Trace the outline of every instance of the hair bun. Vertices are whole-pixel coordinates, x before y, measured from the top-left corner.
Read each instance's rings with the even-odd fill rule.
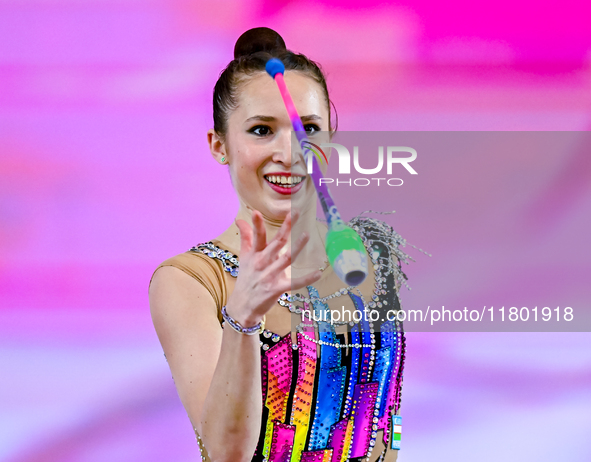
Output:
[[[278,33],[271,29],[266,27],[257,27],[244,32],[238,39],[235,45],[234,52],[234,58],[236,59],[242,56],[246,56],[261,51],[270,52],[278,50],[286,50],[286,46],[284,40]]]

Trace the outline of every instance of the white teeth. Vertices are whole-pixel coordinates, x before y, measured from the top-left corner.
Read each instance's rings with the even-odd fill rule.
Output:
[[[280,185],[288,188],[298,184],[302,182],[304,178],[303,177],[295,176],[294,177],[290,176],[268,175],[267,174],[266,178],[269,182]]]

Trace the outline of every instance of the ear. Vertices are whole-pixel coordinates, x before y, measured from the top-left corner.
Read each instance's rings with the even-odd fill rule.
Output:
[[[227,163],[228,159],[226,151],[226,147],[224,142],[215,131],[214,129],[209,129],[207,132],[207,140],[209,145],[210,151],[216,162],[221,163]]]

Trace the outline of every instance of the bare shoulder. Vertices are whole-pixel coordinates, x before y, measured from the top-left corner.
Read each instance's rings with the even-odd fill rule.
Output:
[[[155,271],[151,281],[149,292],[151,308],[154,304],[158,305],[164,302],[174,302],[184,304],[192,304],[200,302],[207,305],[214,304],[213,298],[205,286],[196,280],[185,272],[174,266],[162,266]]]
[[[164,266],[157,269],[154,274],[149,288],[150,310],[155,328],[164,349],[181,344],[186,336],[215,337],[217,333],[221,338],[221,328],[217,316],[217,308],[213,297],[204,285],[183,271],[174,266]]]

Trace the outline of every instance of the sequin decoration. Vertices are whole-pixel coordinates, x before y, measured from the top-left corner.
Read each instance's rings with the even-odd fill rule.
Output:
[[[376,362],[372,377],[372,380],[379,383],[376,401],[377,416],[383,415],[386,399],[391,371],[391,347],[387,346],[379,349],[376,354]]]
[[[291,339],[287,336],[268,350],[267,359],[267,389],[266,406],[269,410],[269,419],[284,422],[286,418],[286,408],[291,386],[292,374],[292,356]]]
[[[211,241],[203,244],[199,244],[191,248],[190,251],[196,252],[200,252],[212,258],[217,259],[222,262],[222,264],[224,271],[229,272],[233,277],[237,277],[239,264],[238,257],[230,252],[215,246]]]
[[[381,407],[384,407],[383,414],[381,408],[379,414],[381,414],[378,425],[383,428],[389,428],[390,413],[397,413],[397,404],[400,385],[401,385],[398,380],[398,374],[402,361],[402,342],[403,336],[402,332],[394,332],[394,348],[392,348],[390,356],[391,367],[391,371],[389,380],[387,393],[385,393],[385,399],[382,397]],[[384,432],[384,442],[387,443],[388,432]]]
[[[267,380],[268,374],[268,359],[267,355],[261,355],[261,371],[262,393],[262,400],[263,404],[266,403],[268,386]]]
[[[398,327],[392,322],[387,322],[381,325],[380,338],[381,336],[381,350],[389,349],[389,358],[385,358],[385,351],[380,351],[379,364],[376,364],[373,381],[378,381],[380,384],[377,403],[377,417],[379,417],[378,425],[382,426],[386,425],[383,437],[383,442],[387,445],[388,432],[387,421],[388,416],[395,407],[395,398],[397,395],[397,371],[399,362],[397,361],[399,344],[398,339]],[[380,370],[387,365],[387,370],[383,372]],[[383,373],[382,377],[379,376]]]
[[[359,324],[360,328],[361,344],[364,345],[361,350],[360,359],[361,363],[359,366],[359,382],[367,382],[369,378],[374,360],[375,338],[373,331],[373,324],[367,319],[367,315],[364,312],[365,306],[360,296],[354,294],[350,294],[357,311],[363,313]]]
[[[333,457],[331,462],[345,462],[348,458],[350,448],[354,422],[352,418],[346,418],[348,419],[343,419],[332,426],[329,439],[329,445],[333,450]]]
[[[338,342],[333,326],[328,322],[319,322],[318,327],[320,363],[315,413],[311,430],[309,449],[314,450],[326,448],[328,441],[331,426],[339,420],[344,392],[347,368],[341,365],[341,356],[340,349],[332,345]],[[330,319],[328,304],[321,302],[313,302],[314,307],[319,319]],[[308,286],[310,297],[317,297],[318,293],[315,288]]]
[[[361,352],[359,348],[353,348],[349,351],[350,363],[350,368],[349,377],[345,401],[342,416],[347,418],[350,414],[353,396],[354,387],[358,383],[359,367]],[[360,338],[359,325],[354,325],[350,331],[351,340],[353,344],[360,344]]]
[[[263,453],[268,462],[289,462],[291,457],[295,431],[294,427],[280,422],[269,420],[265,434],[265,449]],[[269,441],[267,446],[267,436]]]
[[[310,424],[311,410],[317,358],[316,346],[315,342],[305,339],[301,334],[297,336],[298,346],[298,367],[296,383],[291,412],[290,424],[295,426],[295,432],[294,447],[291,462],[296,462],[300,460],[300,456],[304,450]]]
[[[354,458],[370,459],[379,430],[383,430],[385,447],[399,448],[401,428],[397,415],[400,405],[405,352],[405,342],[401,322],[380,322],[378,332],[374,332],[374,324],[363,315],[361,321],[349,327],[348,342],[341,341],[330,321],[330,311],[325,301],[348,295],[358,311],[400,309],[396,288],[406,284],[406,276],[400,266],[413,260],[399,248],[407,243],[384,222],[360,216],[348,222],[362,238],[372,262],[375,279],[374,291],[366,298],[353,287],[348,287],[322,297],[313,286],[307,287],[308,294],[282,294],[277,302],[294,314],[303,314],[309,321],[298,326],[295,343],[290,335],[283,337],[266,329],[260,336],[261,352],[262,398],[264,406],[261,434],[253,462],[345,462]],[[208,242],[190,249],[221,262],[224,271],[237,278],[239,267],[237,256]],[[315,312],[313,318],[326,321],[309,322],[311,309]]]
[[[352,416],[354,421],[353,426],[353,433],[349,455],[350,458],[366,456],[372,445],[372,421],[374,413],[374,409],[379,385],[377,382],[369,382],[356,385],[354,390]],[[375,436],[373,440],[375,445]]]
[[[326,450],[311,451],[307,451],[302,454],[301,462],[331,462],[332,458],[332,453],[333,453],[332,449],[324,449]]]

